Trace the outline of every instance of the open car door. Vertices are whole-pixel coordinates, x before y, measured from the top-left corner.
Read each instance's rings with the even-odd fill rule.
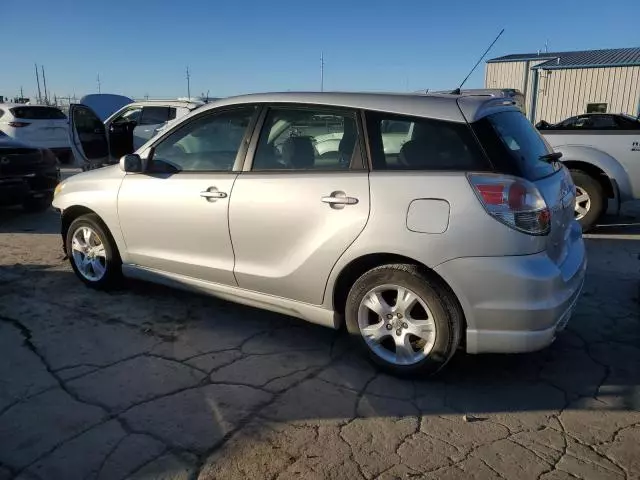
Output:
[[[109,162],[109,148],[105,126],[104,124],[92,109],[84,105],[78,104],[71,104],[69,110],[69,136],[70,144],[75,160],[75,165],[80,165],[86,170],[100,167],[104,164]]]

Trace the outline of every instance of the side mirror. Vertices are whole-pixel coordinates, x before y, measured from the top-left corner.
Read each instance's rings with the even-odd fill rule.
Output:
[[[122,171],[129,173],[141,173],[143,168],[143,163],[141,157],[137,154],[128,154],[121,157],[119,164]]]

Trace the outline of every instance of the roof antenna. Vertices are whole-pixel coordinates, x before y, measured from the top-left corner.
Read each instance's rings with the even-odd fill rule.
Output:
[[[452,91],[451,94],[460,95],[460,90],[465,83],[477,67],[493,46],[504,32],[504,27],[497,36],[485,51],[483,54],[459,86],[459,87]]]

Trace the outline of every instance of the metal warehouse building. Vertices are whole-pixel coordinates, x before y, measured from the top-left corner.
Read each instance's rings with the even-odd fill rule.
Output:
[[[485,88],[515,88],[524,93],[527,116],[534,122],[545,120],[550,123],[555,123],[573,115],[595,112],[624,113],[640,116],[640,48],[614,49],[565,52],[551,52],[508,55],[488,60],[486,65],[485,80]]]

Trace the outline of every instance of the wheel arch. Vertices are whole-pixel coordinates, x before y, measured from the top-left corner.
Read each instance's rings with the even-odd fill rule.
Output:
[[[459,297],[454,290],[444,278],[435,271],[422,263],[412,258],[400,254],[388,253],[369,253],[354,259],[344,266],[340,271],[333,284],[332,295],[332,306],[335,312],[343,319],[347,297],[351,288],[357,279],[366,272],[376,267],[389,264],[407,264],[416,265],[422,273],[437,283],[439,287],[450,293],[457,303],[462,313],[463,321],[463,332],[466,332],[467,326],[466,316]],[[465,336],[463,333],[462,342],[464,343]]]
[[[593,164],[587,162],[574,160],[563,161],[569,170],[577,170],[581,171],[595,179],[601,186],[607,198],[615,198],[615,190],[611,179],[601,168]]]
[[[576,169],[581,170],[592,176],[602,185],[604,192],[609,199],[619,193],[621,201],[632,199],[634,195],[631,180],[628,173],[619,161],[606,152],[592,146],[586,145],[573,145],[566,144],[562,145],[554,145],[553,149],[563,154],[562,161],[569,169]]]
[[[114,237],[113,233],[102,217],[95,211],[83,205],[75,205],[65,209],[62,213],[61,218],[61,232],[63,247],[66,254],[66,239],[69,228],[73,222],[75,220],[81,216],[89,214],[95,215],[99,221],[115,247],[118,249],[120,255],[121,249]]]

